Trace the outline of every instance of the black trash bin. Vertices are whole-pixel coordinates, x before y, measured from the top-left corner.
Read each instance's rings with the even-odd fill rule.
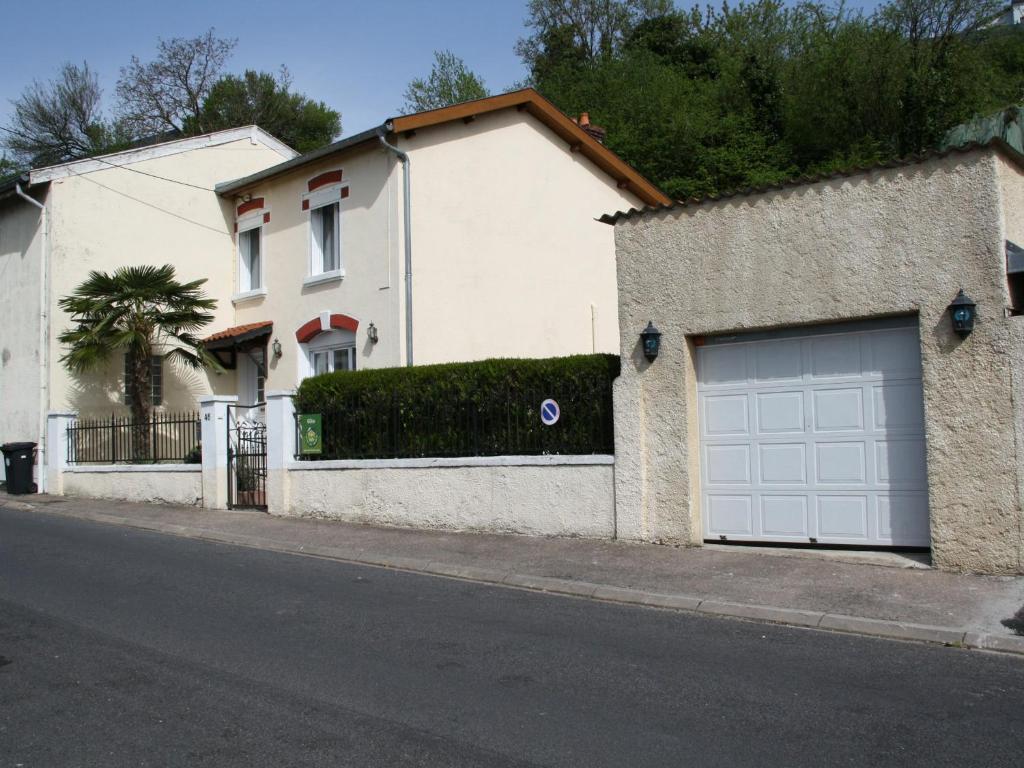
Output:
[[[32,442],[12,442],[3,444],[0,448],[3,451],[6,477],[6,491],[11,494],[29,494],[37,492],[33,480],[33,468],[36,444]]]

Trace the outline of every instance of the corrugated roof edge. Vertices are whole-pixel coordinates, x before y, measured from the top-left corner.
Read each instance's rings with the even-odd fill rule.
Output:
[[[260,171],[245,177],[221,183],[215,185],[215,191],[218,195],[227,196],[274,176],[287,171],[315,161],[324,157],[371,140],[375,140],[385,126],[381,125],[343,139]]]
[[[790,188],[805,186],[841,178],[847,178],[872,172],[915,165],[957,154],[962,154],[981,149],[996,149],[1024,170],[1024,156],[1000,138],[994,138],[986,142],[972,142],[940,151],[936,150],[869,166],[855,167],[827,174],[799,177],[775,184],[735,190],[716,195],[711,195],[680,200],[668,205],[634,208],[601,216],[597,221],[613,225],[622,220],[658,213],[668,212],[736,198],[752,196]]]

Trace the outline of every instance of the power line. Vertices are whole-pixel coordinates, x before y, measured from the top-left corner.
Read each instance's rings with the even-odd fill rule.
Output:
[[[158,211],[191,224],[201,227],[221,235],[228,235],[229,233],[223,229],[219,229],[191,219],[163,208],[154,204],[108,186],[97,181],[83,174],[72,174],[87,181],[111,192]]]

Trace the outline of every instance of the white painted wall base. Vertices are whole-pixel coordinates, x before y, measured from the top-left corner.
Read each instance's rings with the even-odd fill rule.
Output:
[[[203,497],[202,468],[197,464],[167,465],[117,465],[79,466],[66,468],[62,474],[62,495],[147,503],[162,503],[195,506],[201,506]]]
[[[286,514],[398,527],[598,538],[614,538],[614,459],[610,456],[566,457],[508,457],[357,462],[302,462],[288,464],[290,502]]]

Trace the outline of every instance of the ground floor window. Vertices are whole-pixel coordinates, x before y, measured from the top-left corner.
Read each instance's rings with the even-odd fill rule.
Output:
[[[148,375],[150,387],[151,405],[156,406],[162,405],[163,397],[163,378],[162,373],[163,355],[152,355],[150,359],[150,364]],[[134,359],[130,353],[125,353],[124,358],[124,393],[123,402],[130,405],[134,394],[132,372],[134,365]]]
[[[312,371],[314,375],[338,371],[348,371],[355,370],[356,366],[354,344],[332,348],[315,350],[310,353],[310,362]]]

